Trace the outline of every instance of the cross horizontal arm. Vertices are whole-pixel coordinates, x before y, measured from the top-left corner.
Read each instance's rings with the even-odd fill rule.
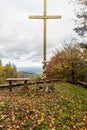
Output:
[[[29,16],[29,19],[43,19],[43,16]]]
[[[46,16],[46,19],[61,19],[61,16]]]
[[[29,19],[61,19],[61,16],[29,16]]]

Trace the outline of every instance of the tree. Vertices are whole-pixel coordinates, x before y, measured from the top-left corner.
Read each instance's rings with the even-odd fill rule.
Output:
[[[83,47],[86,48],[87,48],[87,0],[71,0],[75,3],[73,4],[77,6],[75,6],[76,8],[75,9],[76,17],[75,24],[76,22],[76,27],[74,28],[75,32],[79,35],[77,36],[80,36],[81,39],[80,44],[80,45],[83,49]]]
[[[16,66],[15,65],[11,65],[11,63],[9,63],[5,65],[4,68],[4,78],[8,78],[17,77],[17,73]]]
[[[79,35],[77,36],[80,36],[81,40],[80,42],[80,46],[83,48],[87,48],[87,0],[71,0],[75,3],[73,4],[77,6],[75,6],[76,8],[75,9],[76,17],[75,24],[76,22],[76,27],[74,28],[75,32]]]
[[[86,81],[87,69],[87,60],[86,58],[87,52],[83,51],[80,47],[79,44],[76,43],[78,42],[73,39],[71,39],[67,40],[67,39],[62,42],[64,42],[63,46],[63,50],[59,51],[56,51],[56,52],[52,57],[48,64],[47,69],[47,77],[50,78],[57,78],[68,81],[73,83],[77,81],[77,80]]]
[[[2,61],[0,59],[0,66],[2,66]]]
[[[77,19],[76,20],[76,28],[74,30],[82,37],[86,37],[87,35],[87,0],[74,0],[75,3],[77,3],[76,14]]]
[[[80,44],[81,48],[86,48],[87,50],[87,44],[81,43]]]
[[[4,83],[3,82],[3,70],[2,61],[0,59],[0,84]]]
[[[64,47],[65,50],[67,54],[68,59],[66,60],[69,60],[69,70],[66,71],[69,71],[72,83],[73,83],[78,80],[84,81],[87,74],[87,61],[86,57],[87,51],[86,49],[82,50],[77,42],[77,40],[76,42],[73,38],[70,43],[66,41]]]
[[[2,65],[2,61],[0,59],[0,84],[4,84],[6,80],[6,78],[10,78],[23,77],[23,74],[22,73],[18,73],[15,65],[13,63],[13,65],[10,63],[9,63],[4,66]]]

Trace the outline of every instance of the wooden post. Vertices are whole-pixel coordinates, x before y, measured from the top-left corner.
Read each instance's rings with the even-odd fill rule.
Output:
[[[12,92],[12,82],[13,81],[9,80],[9,91]]]
[[[27,89],[28,89],[28,85],[27,80],[24,80],[24,88]]]

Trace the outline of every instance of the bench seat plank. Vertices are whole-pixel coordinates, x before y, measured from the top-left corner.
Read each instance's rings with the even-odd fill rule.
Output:
[[[30,78],[7,78],[6,81],[30,81]]]

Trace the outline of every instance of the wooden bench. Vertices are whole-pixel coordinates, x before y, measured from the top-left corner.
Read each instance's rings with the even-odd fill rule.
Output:
[[[24,88],[27,89],[28,89],[28,81],[30,81],[30,78],[7,78],[6,81],[8,81],[9,85],[9,91],[12,91],[12,82],[15,81],[23,81],[24,83]]]

